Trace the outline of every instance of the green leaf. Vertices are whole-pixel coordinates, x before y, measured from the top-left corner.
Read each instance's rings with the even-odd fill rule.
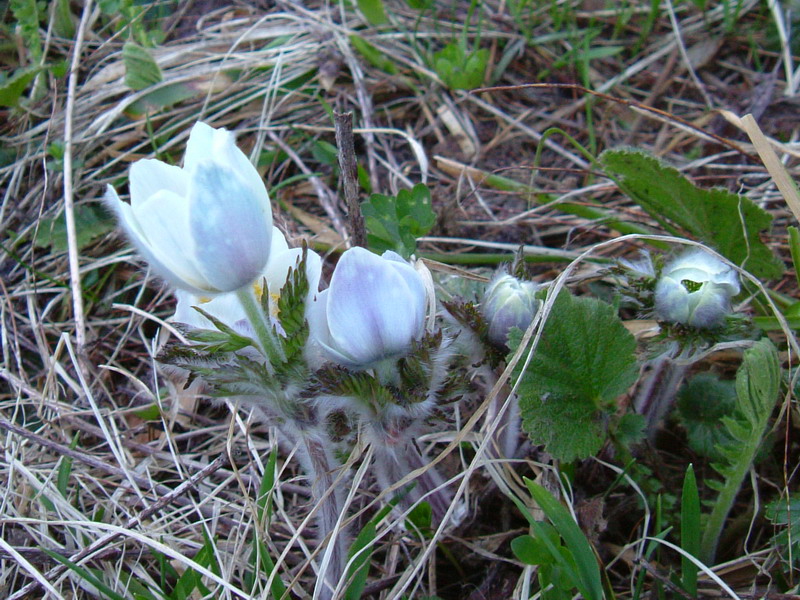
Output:
[[[563,538],[566,547],[573,558],[576,572],[574,583],[585,599],[590,600],[603,600],[603,588],[599,564],[593,548],[568,510],[551,495],[546,489],[529,479],[525,478],[525,483],[534,499],[558,533]],[[546,543],[546,538],[542,536],[541,540]],[[559,554],[563,562],[563,553]]]
[[[104,210],[97,204],[78,204],[74,210],[74,215],[76,231],[76,244],[79,250],[85,249],[96,240],[114,229],[115,223]],[[53,252],[67,252],[68,246],[65,218],[63,213],[56,217],[41,219],[34,245],[39,248],[52,247]]]
[[[800,494],[795,493],[787,497],[777,498],[766,506],[765,515],[778,529],[773,542],[786,551],[791,550],[792,557],[794,564],[800,564]],[[784,556],[787,561],[789,556]]]
[[[407,258],[416,251],[416,240],[430,231],[435,222],[436,216],[431,207],[430,190],[423,184],[417,184],[410,190],[401,190],[396,197],[377,194],[372,194],[361,206],[368,234],[368,243],[370,248],[378,252],[392,250]]]
[[[13,107],[18,104],[20,98],[31,82],[42,69],[38,66],[17,69],[10,77],[4,72],[0,74],[0,106]]]
[[[567,461],[584,458],[594,455],[601,448],[605,438],[601,412],[596,410],[584,400],[571,396],[530,396],[520,387],[520,403],[523,428],[530,437],[534,444],[542,444],[551,455],[558,460]]]
[[[385,12],[382,0],[357,0],[357,5],[359,9],[364,16],[368,23],[374,26],[381,25],[387,23],[388,19]]]
[[[101,578],[102,572],[86,568],[50,549],[42,547],[41,550],[53,559],[67,567],[70,570],[79,578],[95,588],[109,600],[125,600],[124,596],[117,593],[103,582]]]
[[[394,63],[382,52],[363,38],[355,34],[349,36],[350,42],[354,49],[362,55],[370,64],[388,74],[396,74],[398,71]]]
[[[367,580],[371,554],[377,532],[377,526],[380,522],[392,510],[392,504],[387,504],[371,520],[366,523],[353,542],[348,552],[348,560],[351,561],[347,572],[350,583],[345,593],[344,600],[359,600],[362,596]]]
[[[73,16],[70,9],[70,0],[53,0],[55,4],[53,27],[57,35],[66,39],[72,39],[75,34],[75,25],[73,21]]]
[[[272,494],[274,489],[277,471],[277,447],[274,447],[269,456],[256,500],[258,526],[254,527],[253,546],[253,560],[258,559],[262,573],[269,577],[275,569],[275,564],[269,552],[269,548],[262,538],[262,532],[267,532],[272,512]],[[270,588],[273,598],[282,598],[286,592],[286,588],[280,577],[274,576]]]
[[[681,543],[683,550],[695,557],[699,557],[700,549],[700,501],[693,466],[689,465],[684,479],[681,503]],[[693,562],[686,557],[682,555],[681,560],[681,570],[683,589],[693,597],[697,597],[697,568]]]
[[[480,86],[483,82],[490,54],[488,49],[484,48],[469,52],[459,43],[454,40],[433,55],[433,67],[439,77],[446,86],[451,89],[472,89]]]
[[[696,186],[674,168],[665,165],[655,158],[635,150],[610,150],[602,153],[598,160],[608,175],[617,181],[621,189],[671,233],[677,235],[686,232],[714,248],[734,263],[762,278],[776,278],[784,272],[783,264],[760,238],[760,233],[771,228],[771,215],[746,198],[723,189],[703,189]]]
[[[737,405],[733,418],[723,418],[731,440],[716,448],[723,458],[713,466],[723,478],[714,488],[720,491],[715,502],[703,535],[701,547],[701,558],[708,564],[713,563],[718,542],[728,514],[735,500],[742,483],[755,459],[768,425],[769,419],[777,401],[780,382],[780,365],[776,349],[768,339],[761,339],[745,352],[743,362],[737,373],[736,380]]]
[[[555,301],[546,322],[543,334],[526,374],[526,381],[531,390],[539,394],[552,394],[560,396],[572,396],[590,403],[596,408],[602,408],[610,404],[634,383],[639,373],[635,355],[636,342],[632,334],[627,330],[611,305],[596,299],[587,297],[574,297],[564,289]]]
[[[524,428],[534,443],[545,445],[548,452],[561,461],[587,457],[599,450],[604,440],[608,417],[615,409],[615,400],[637,379],[636,343],[611,306],[599,300],[585,297],[576,298],[564,289],[558,297],[547,320],[541,340],[519,386],[519,400]],[[514,350],[520,339],[519,333],[509,336],[509,346]],[[515,376],[520,376],[521,362],[516,369]]]
[[[734,382],[723,380],[710,373],[700,373],[693,377],[683,385],[677,396],[676,408],[679,420],[686,430],[688,446],[699,455],[717,461],[722,457],[715,447],[726,444],[732,441],[722,421],[723,417],[728,417],[733,414],[736,404],[736,394]]]
[[[796,278],[796,280],[800,286],[800,230],[794,226],[788,226],[789,240],[789,246]]]
[[[133,90],[138,91],[160,82],[164,79],[160,68],[148,50],[137,44],[129,41],[124,44],[122,52],[123,63],[125,67],[125,84]]]
[[[523,535],[516,538],[511,542],[511,547],[514,554],[519,560],[527,564],[537,566],[541,566],[554,564],[555,558],[548,549],[550,545],[545,543],[541,538],[544,537],[549,538],[552,546],[556,548],[562,545],[558,534],[549,523],[543,522],[539,524],[540,537],[534,537],[530,535]]]

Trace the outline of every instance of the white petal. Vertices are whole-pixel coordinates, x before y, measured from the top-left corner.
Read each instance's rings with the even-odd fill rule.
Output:
[[[205,162],[198,166],[192,175],[189,194],[191,235],[195,243],[194,254],[197,266],[209,282],[219,291],[223,292],[236,290],[252,282],[265,268],[269,256],[272,232],[271,213],[266,192],[262,185],[260,193],[254,194],[236,173],[215,163]]]
[[[189,230],[189,207],[186,199],[163,189],[130,211],[140,234],[137,246],[157,273],[178,287],[202,293],[214,290],[193,261],[192,240]]]
[[[232,136],[226,129],[215,129],[202,122],[197,122],[191,130],[184,157],[183,169],[190,173],[195,170],[198,164],[204,161],[213,160],[213,150],[215,139],[219,137]]]
[[[270,210],[269,200],[263,179],[244,153],[236,145],[233,136],[228,131],[222,136],[218,130],[213,140],[212,160],[218,164],[233,171],[250,190],[253,198],[258,198],[266,205],[265,210]]]
[[[272,230],[272,235],[270,251],[270,256],[275,256],[289,249],[286,239],[282,231],[273,225]]]
[[[175,314],[172,320],[177,322],[186,324],[196,328],[215,329],[213,323],[194,308],[196,306],[233,328],[241,330],[241,322],[247,318],[238,299],[235,294],[223,294],[207,299],[178,289],[176,296],[178,301]]]
[[[422,288],[422,304],[424,312],[424,290],[419,282],[419,289],[412,290],[404,274],[388,261],[360,248],[353,248],[344,253],[337,266],[331,282],[327,313],[329,330],[336,347],[360,364],[367,364],[406,350],[412,341],[421,335],[423,323],[419,316],[418,306],[420,301],[417,295]]]
[[[185,196],[188,188],[188,180],[183,170],[178,167],[169,165],[157,160],[146,159],[135,162],[131,167],[129,177],[130,183],[131,205],[135,207],[162,189],[170,191],[179,196]]]

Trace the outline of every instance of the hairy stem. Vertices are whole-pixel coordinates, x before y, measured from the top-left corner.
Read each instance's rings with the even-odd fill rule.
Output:
[[[410,473],[419,469],[425,468],[410,484],[414,484],[413,488],[401,498],[400,504],[407,507],[424,500],[430,504],[434,522],[439,524],[445,516],[452,501],[452,494],[444,485],[444,480],[433,466],[428,465],[427,461],[420,453],[410,437],[410,431],[398,428],[396,424],[375,423],[372,428],[375,471],[377,481],[382,489],[388,489]]]
[[[316,505],[317,536],[321,547],[325,549],[321,559],[321,566],[313,598],[321,600],[330,600],[333,596],[333,592],[342,576],[347,562],[347,534],[341,528],[337,529],[337,524],[344,508],[344,495],[341,481],[336,481],[341,467],[329,451],[326,443],[317,433],[300,429],[298,437],[300,444],[300,459],[311,482],[312,498]]]

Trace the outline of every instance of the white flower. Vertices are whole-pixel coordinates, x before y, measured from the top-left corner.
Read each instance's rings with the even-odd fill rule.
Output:
[[[230,326],[242,332],[249,332],[251,328],[247,323],[246,314],[236,293],[224,293],[212,297],[197,295],[178,289],[176,295],[178,301],[175,314],[171,320],[197,328],[214,329],[214,324],[192,307],[196,306]],[[283,233],[273,225],[269,260],[263,271],[256,279],[253,284],[256,289],[256,294],[259,299],[265,291],[271,295],[271,309],[277,311],[277,301],[289,275],[290,270],[297,267],[302,257],[302,248],[289,248]],[[306,255],[306,276],[309,286],[309,291],[306,300],[307,311],[318,292],[322,266],[321,257],[309,249]],[[262,284],[265,279],[268,289],[264,290]],[[270,316],[276,317],[277,313]]]
[[[481,308],[489,324],[489,339],[494,343],[500,345],[506,345],[508,334],[512,327],[516,327],[524,331],[528,328],[540,305],[540,301],[534,297],[539,285],[529,281],[522,281],[508,274],[497,274],[486,290]]]
[[[705,251],[698,249],[693,249],[683,253],[666,265],[656,286],[655,293],[655,307],[658,317],[663,320],[702,328],[711,328],[719,326],[730,309],[731,298],[739,293],[740,287],[737,274],[733,268]]]
[[[237,148],[232,134],[224,129],[215,129],[198,121],[191,131],[182,168],[151,159],[137,161],[130,169],[130,205],[122,202],[111,185],[107,188],[106,203],[116,214],[129,239],[157,273],[175,287],[198,294],[212,294],[234,291],[252,283],[262,272],[269,257],[272,229],[270,201],[262,179],[244,154]]]
[[[387,251],[380,257],[362,248],[356,247],[344,252],[335,269],[328,289],[320,293],[309,314],[310,335],[332,360],[349,367],[368,367],[382,360],[399,356],[407,352],[414,341],[420,339],[424,331],[427,296],[422,279],[415,269],[394,252]]]

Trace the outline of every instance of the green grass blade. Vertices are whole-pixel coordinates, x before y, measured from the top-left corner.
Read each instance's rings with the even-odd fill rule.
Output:
[[[532,496],[564,540],[567,547],[571,552],[574,558],[578,572],[578,589],[587,600],[601,600],[603,596],[603,588],[598,560],[591,545],[569,512],[544,488],[528,479],[524,480]]]
[[[681,503],[681,543],[684,550],[697,558],[700,552],[700,500],[693,466],[689,465],[684,479]],[[686,557],[682,556],[681,561],[682,584],[687,593],[694,597],[697,595],[697,567]]]
[[[56,552],[46,548],[41,548],[46,554],[72,571],[82,579],[94,587],[105,597],[111,600],[126,600],[124,596],[114,591],[90,571]]]

